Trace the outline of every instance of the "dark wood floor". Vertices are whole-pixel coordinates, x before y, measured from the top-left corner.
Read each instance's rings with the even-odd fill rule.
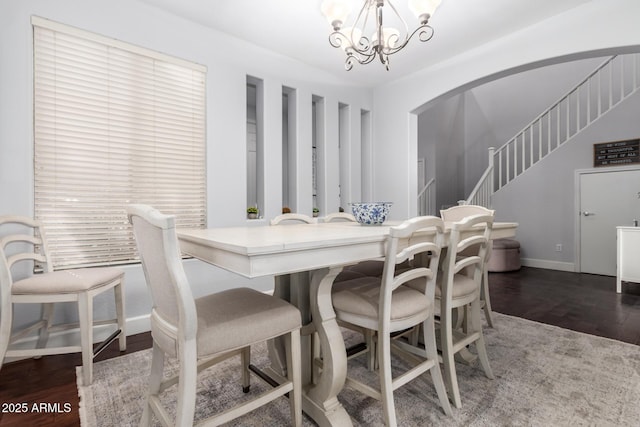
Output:
[[[640,284],[624,284],[622,294],[615,294],[615,278],[603,276],[562,272],[524,267],[519,272],[490,274],[491,297],[494,311],[554,325],[582,332],[611,338],[640,345]],[[0,426],[54,426],[59,427],[79,425],[75,367],[81,363],[80,354],[44,357],[38,360],[31,359],[4,365],[0,371]],[[151,347],[150,333],[128,337],[128,353]],[[61,413],[38,413],[32,411],[34,403],[60,403]],[[117,345],[113,345],[98,356],[97,361],[118,356]],[[29,410],[26,414],[13,412],[10,404],[26,403]],[[65,414],[64,403],[70,404],[71,410]]]
[[[615,277],[557,271],[523,267],[520,271],[507,273],[491,273],[489,278],[492,307],[494,311],[594,335],[606,337],[634,344],[640,345],[640,284],[632,283],[623,283],[623,293],[619,294],[615,292]]]

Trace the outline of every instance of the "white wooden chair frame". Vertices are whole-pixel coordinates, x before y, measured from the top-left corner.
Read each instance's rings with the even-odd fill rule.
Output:
[[[351,214],[344,212],[334,212],[336,213],[331,213],[326,215],[323,219],[323,222],[329,223],[330,222],[336,222],[340,221],[349,222],[357,222],[356,218]]]
[[[440,211],[441,217],[445,222],[455,222],[463,220],[466,217],[480,214],[494,216],[496,211],[477,205],[457,205]],[[494,328],[494,323],[493,312],[492,312],[489,288],[488,272],[486,267],[483,272],[480,301],[485,314],[485,318],[489,327]],[[490,243],[486,252],[485,266],[491,256],[492,248]]]
[[[309,217],[308,215],[296,213],[285,213],[287,214],[282,214],[275,217],[270,221],[270,225],[280,225],[286,222],[298,222],[310,224],[314,224],[317,223],[317,218]]]
[[[440,309],[440,341],[445,377],[445,381],[451,400],[455,407],[461,407],[461,401],[456,372],[454,356],[468,347],[471,343],[475,345],[480,363],[487,377],[493,379],[494,377],[490,366],[483,335],[480,312],[480,305],[481,285],[487,249],[490,241],[493,219],[493,215],[474,215],[452,224],[449,243],[443,267],[441,284]],[[463,297],[453,298],[455,276],[459,274],[471,274],[476,285],[476,289]],[[454,321],[457,308],[463,308],[465,312],[465,323],[463,329],[458,329]],[[461,255],[470,247],[478,248],[476,255]]]
[[[151,314],[152,330],[155,326],[162,334],[177,343],[177,349],[165,349],[154,339],[148,399],[139,426],[150,426],[152,412],[163,425],[189,426],[193,425],[195,411],[197,376],[200,371],[231,357],[240,355],[242,368],[242,385],[244,391],[248,391],[250,383],[250,343],[245,347],[213,355],[206,358],[198,358],[197,335],[198,322],[195,301],[182,265],[179,246],[175,231],[175,219],[145,205],[130,205],[127,209],[130,222],[133,223],[133,217],[138,216],[154,226],[162,229],[163,248],[168,270],[174,285],[179,320],[177,326],[166,320],[154,307]],[[300,330],[296,329],[283,336],[288,372],[281,384],[250,400],[201,421],[198,425],[221,425],[252,411],[288,393],[290,402],[292,425],[300,426],[302,421],[302,407]],[[178,395],[175,425],[161,402],[160,395],[166,388],[178,383]],[[179,361],[178,373],[170,378],[162,378],[166,351],[174,352]],[[147,266],[143,260],[142,265],[146,277],[149,277]]]
[[[418,217],[406,221],[397,227],[392,227],[386,244],[386,257],[381,287],[377,320],[346,312],[336,311],[336,319],[377,332],[377,342],[375,346],[379,363],[380,389],[372,387],[347,375],[346,384],[375,399],[382,400],[385,420],[388,427],[397,425],[393,395],[393,391],[426,372],[430,371],[442,407],[447,416],[452,414],[441,373],[437,351],[433,307],[429,314],[419,313],[401,320],[391,320],[392,293],[409,282],[421,282],[420,290],[433,305],[439,258],[444,241],[442,219],[435,217]],[[422,325],[424,350],[401,340],[392,340],[391,333],[407,330]],[[391,364],[392,345],[395,351],[405,353],[405,358],[415,363],[413,367],[392,379]],[[429,253],[428,267],[414,267],[395,276],[395,266],[415,257],[422,257]],[[416,232],[426,228],[437,228],[436,242],[427,242],[411,243],[410,237]],[[399,242],[409,239],[410,244],[404,248],[400,246]]]
[[[16,294],[11,291],[14,281],[11,271],[12,267],[20,262],[36,262],[42,265],[44,278],[54,271],[48,250],[45,232],[40,221],[25,216],[1,216],[0,225],[16,225],[34,230],[34,234],[10,234],[0,238],[0,368],[5,358],[39,357],[49,355],[82,352],[82,376],[84,385],[92,384],[93,377],[93,358],[117,337],[120,351],[126,351],[126,321],[124,313],[123,273],[110,281],[85,291],[61,291],[56,293],[26,294]],[[12,333],[13,307],[17,303],[42,304],[42,314],[40,319],[32,325]],[[98,321],[93,320],[93,300],[95,296],[111,289],[114,290],[116,318]],[[71,323],[53,324],[54,304],[64,302],[73,302],[77,304],[79,321]],[[80,344],[55,347],[46,347],[51,332],[80,328]],[[94,351],[93,344],[93,326],[116,324],[118,329]],[[11,348],[10,345],[34,332],[39,332],[36,347],[27,349]],[[14,243],[26,245],[33,249],[6,256],[7,246]],[[69,274],[73,274],[74,270],[68,270]]]

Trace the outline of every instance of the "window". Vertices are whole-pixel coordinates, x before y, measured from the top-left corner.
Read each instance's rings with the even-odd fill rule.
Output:
[[[53,256],[55,268],[118,264],[136,261],[135,245],[126,216],[125,206],[130,203],[150,204],[165,213],[177,215],[178,227],[204,227],[206,218],[205,132],[205,67],[33,16],[34,42],[34,196],[35,216],[45,224],[49,248]]]

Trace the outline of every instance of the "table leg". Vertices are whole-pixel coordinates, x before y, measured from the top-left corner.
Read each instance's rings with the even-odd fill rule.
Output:
[[[303,410],[321,426],[352,426],[351,418],[336,397],[344,386],[347,370],[347,360],[346,351],[342,335],[335,318],[331,297],[331,289],[334,280],[341,268],[320,269],[312,273],[310,294],[311,300],[310,306],[314,325],[319,336],[323,361],[323,366],[315,384],[310,384],[306,387],[303,402]]]

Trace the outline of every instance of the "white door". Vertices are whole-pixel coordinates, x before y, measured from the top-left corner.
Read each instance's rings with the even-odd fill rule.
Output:
[[[608,169],[601,171],[596,170],[579,173],[579,214],[580,272],[616,276],[616,226],[625,225],[632,225],[634,220],[640,220],[640,170],[614,170]]]

